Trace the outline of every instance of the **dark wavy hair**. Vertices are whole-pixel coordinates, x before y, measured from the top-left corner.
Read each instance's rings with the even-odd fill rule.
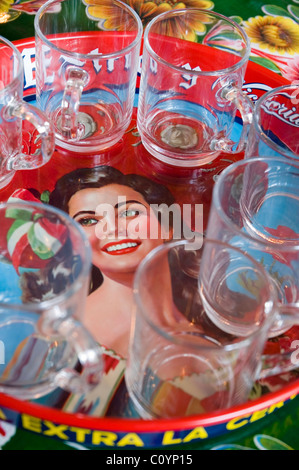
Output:
[[[49,203],[54,206],[68,212],[68,205],[69,201],[74,194],[81,190],[89,188],[100,188],[112,184],[117,184],[129,187],[142,195],[145,200],[148,204],[160,204],[164,203],[169,206],[176,202],[174,197],[167,187],[157,183],[144,176],[136,174],[125,174],[113,167],[103,165],[90,168],[80,168],[66,174],[59,179],[56,184],[54,189],[50,195]]]

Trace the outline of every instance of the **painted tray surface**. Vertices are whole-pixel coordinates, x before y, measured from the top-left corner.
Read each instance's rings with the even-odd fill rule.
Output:
[[[299,369],[292,372],[256,383],[248,402],[237,407],[180,419],[141,420],[130,409],[123,379],[124,361],[116,354],[110,351],[106,358],[106,371],[108,376],[120,384],[114,394],[113,398],[101,412],[95,397],[69,399],[61,394],[52,394],[34,402],[24,402],[0,393],[0,420],[10,422],[21,428],[43,436],[93,448],[145,448],[190,445],[240,429],[273,413],[295,397],[299,391]],[[49,163],[38,170],[18,172],[8,186],[0,192],[0,200],[6,201],[16,188],[24,188],[33,189],[41,195],[52,190],[59,177],[77,168],[104,165],[112,166],[126,173],[140,174],[168,187],[172,192],[179,204],[204,204],[204,226],[207,218],[213,185],[218,174],[228,165],[234,161],[243,158],[242,154],[234,155],[222,154],[209,164],[196,168],[177,169],[157,161],[147,153],[142,144],[136,126],[136,107],[135,107],[131,124],[120,142],[104,153],[87,156],[82,156],[57,149]],[[286,84],[287,80],[253,62],[249,62],[243,87],[244,92],[255,102],[267,90]],[[35,48],[34,37],[14,42],[23,56],[25,73],[24,80],[24,96],[27,101],[35,103]],[[24,127],[24,145],[29,151],[34,152],[35,134],[31,128]],[[240,120],[237,116],[233,132],[238,136],[241,128]],[[281,340],[291,342],[296,331],[291,331]],[[139,79],[138,75],[135,106],[137,106]]]

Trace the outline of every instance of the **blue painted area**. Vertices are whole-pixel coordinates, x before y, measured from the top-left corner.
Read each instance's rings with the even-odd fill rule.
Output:
[[[19,301],[22,292],[19,286],[19,276],[16,271],[14,267],[10,263],[2,262],[0,265],[0,278],[1,282],[0,293],[0,302],[6,301],[10,299],[10,301]]]

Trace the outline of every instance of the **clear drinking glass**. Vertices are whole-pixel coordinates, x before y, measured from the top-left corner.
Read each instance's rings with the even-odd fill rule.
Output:
[[[253,157],[233,163],[220,174],[214,186],[213,194],[207,229],[207,236],[218,239],[237,247],[249,254],[262,264],[269,274],[276,289],[281,308],[288,312],[297,324],[296,316],[299,312],[299,162],[291,159],[270,157]],[[231,333],[235,331],[234,321],[229,322],[223,321],[211,312],[211,318],[217,325]],[[274,338],[286,330],[286,326],[278,321],[271,327],[270,336]],[[292,351],[286,347],[285,354],[286,359],[290,357]]]
[[[0,204],[0,222],[1,226],[0,245],[0,340],[4,357],[0,362],[0,392],[13,395],[21,399],[37,398],[50,392],[57,387],[73,393],[83,393],[93,388],[102,378],[102,354],[100,348],[91,335],[82,325],[85,302],[88,292],[91,263],[91,250],[87,239],[80,226],[66,214],[52,207],[39,203],[21,201],[19,195],[15,194],[9,202]]]
[[[164,244],[150,253],[139,266],[135,279],[134,288],[135,307],[133,317],[128,361],[125,374],[128,391],[140,415],[145,418],[176,417],[216,411],[243,403],[247,400],[254,382],[264,373],[272,375],[288,366],[280,354],[276,354],[275,363],[269,364],[263,353],[269,330],[277,315],[277,299],[275,290],[268,274],[258,262],[238,249],[218,240],[205,239],[201,248],[196,249],[188,242],[182,240]],[[206,310],[213,308],[227,323],[233,320],[241,326],[234,334],[229,334],[211,322]],[[285,322],[289,321],[288,315],[281,315]]]
[[[38,108],[31,105],[23,100],[23,77],[24,73],[22,57],[18,50],[11,42],[0,36],[0,111],[1,115],[0,122],[0,188],[6,186],[12,179],[16,170],[29,169],[34,169],[43,165],[49,161],[53,153],[55,141],[53,128],[48,119]],[[36,129],[38,134],[36,138],[37,144],[37,151],[33,154],[29,155],[22,152],[22,126],[23,120],[29,121]]]
[[[299,160],[299,85],[292,84],[275,88],[266,93],[256,102],[253,115],[253,122],[249,133],[248,142],[245,153],[246,158],[257,156],[281,157],[285,157]]]
[[[174,9],[158,15],[148,24],[145,30],[137,120],[139,133],[146,149],[156,158],[166,163],[179,166],[195,166],[209,162],[222,152],[239,152],[244,149],[252,116],[251,100],[242,92],[243,80],[250,53],[250,44],[247,36],[240,26],[230,19],[214,12],[192,8],[188,9]],[[242,115],[243,125],[241,136],[236,142],[232,138],[232,134],[235,117],[238,109]]]
[[[139,61],[139,54],[143,28],[139,16],[132,8],[118,0],[106,0],[103,4],[97,1],[67,0],[50,0],[40,8],[35,18],[36,46],[36,86],[37,102],[40,108],[44,110],[55,127],[56,145],[75,152],[85,153],[103,150],[112,146],[121,139],[130,122],[132,115]]]

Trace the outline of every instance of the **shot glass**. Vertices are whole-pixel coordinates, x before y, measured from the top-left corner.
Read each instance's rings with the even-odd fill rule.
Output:
[[[0,36],[0,149],[0,188],[5,187],[11,180],[17,170],[38,168],[48,162],[53,154],[55,141],[53,128],[48,119],[38,108],[31,105],[23,100],[23,77],[24,73],[22,57],[17,48],[8,40]],[[28,121],[37,129],[37,151],[30,155],[23,153],[22,146],[22,124],[24,120]]]
[[[22,200],[22,190],[6,203],[0,203],[0,221],[1,225],[0,246],[0,268],[1,276],[0,299],[0,340],[4,354],[0,363],[0,392],[15,396],[20,399],[31,399],[40,397],[59,387],[72,393],[84,393],[90,390],[100,382],[102,374],[102,353],[100,347],[81,323],[88,290],[91,265],[91,250],[82,228],[66,214],[49,206],[36,202],[29,197],[28,201]]]
[[[253,385],[264,369],[264,346],[268,336],[268,331],[278,312],[276,293],[270,278],[262,265],[238,249],[218,240],[205,239],[201,248],[194,249],[184,240],[167,243],[153,250],[140,264],[135,278],[134,289],[135,306],[132,325],[129,354],[125,377],[130,396],[140,415],[145,419],[187,416],[224,409],[228,407],[241,404],[247,400]],[[212,308],[228,322],[232,319],[243,327],[234,334],[228,334],[211,322],[205,308]],[[286,366],[282,357],[277,353],[275,367],[266,369],[268,375],[275,373],[279,364],[282,369]],[[287,321],[287,314],[283,320]]]
[[[132,115],[139,61],[139,53],[143,29],[140,18],[135,11],[126,4],[118,0],[106,0],[102,2],[95,0],[50,0],[41,7],[35,18],[36,46],[36,92],[38,105],[49,117],[55,128],[56,145],[73,152],[84,153],[101,151],[111,147],[121,139],[130,122]]]
[[[161,14],[154,18],[145,28],[137,122],[138,128],[143,144],[150,154],[165,163],[181,167],[196,166],[210,162],[222,152],[238,153],[244,149],[252,116],[252,107],[250,99],[242,92],[243,80],[250,53],[250,44],[247,36],[240,26],[230,19],[211,11],[190,8],[190,9],[174,9]],[[233,140],[232,136],[235,117],[238,110],[241,114],[243,122],[242,132],[239,139]]]
[[[262,264],[269,274],[276,289],[280,306],[294,316],[294,325],[296,321],[296,315],[299,311],[299,161],[283,158],[256,157],[239,161],[226,168],[219,176],[214,187],[206,234],[210,237],[218,239],[237,247],[249,254]],[[211,310],[211,319],[220,327],[231,333],[235,331],[234,321],[228,323],[215,316]],[[278,323],[273,324],[269,333],[271,337],[276,337],[285,331],[285,325]],[[286,358],[291,352],[286,348]]]
[[[299,86],[294,84],[275,88],[262,95],[256,103],[254,110],[252,123],[248,139],[248,143],[245,153],[245,158],[254,157],[258,155],[262,157],[266,156],[273,157],[285,157],[299,160]]]

